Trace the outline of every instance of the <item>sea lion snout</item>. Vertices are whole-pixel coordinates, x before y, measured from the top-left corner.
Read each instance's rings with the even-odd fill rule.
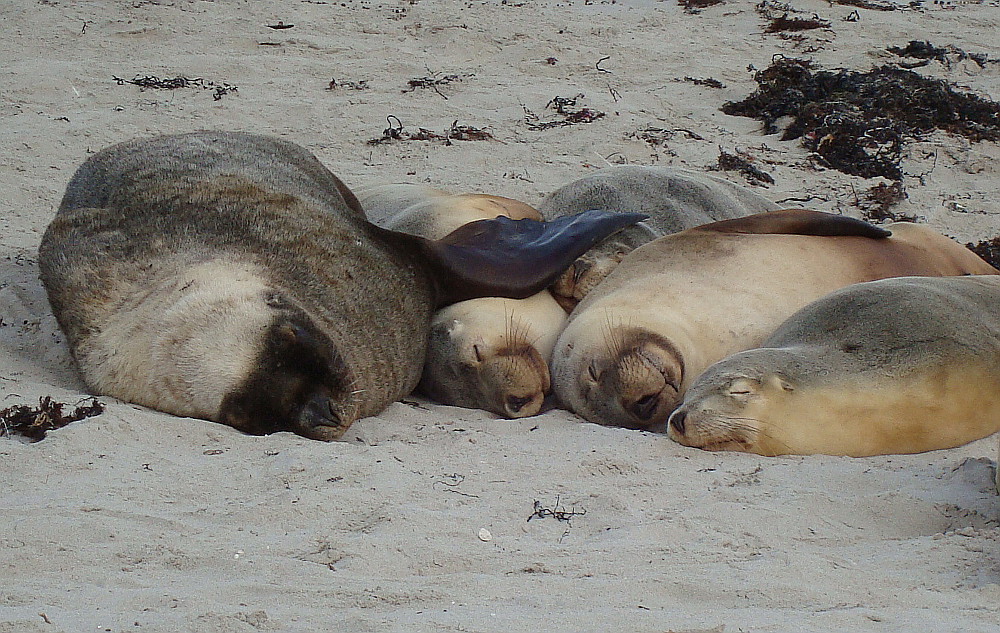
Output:
[[[288,430],[308,438],[325,441],[335,440],[342,436],[349,425],[344,424],[334,409],[333,403],[328,396],[318,392],[307,400],[301,411]]]
[[[484,385],[492,385],[499,390],[495,412],[510,418],[528,417],[540,413],[545,395],[551,391],[551,381],[548,366],[535,347],[525,342],[520,342],[495,351],[495,355],[481,367],[481,379]]]
[[[639,341],[638,345],[622,354],[615,367],[615,388],[621,408],[629,419],[623,420],[622,426],[647,430],[660,429],[681,399],[679,388],[682,375],[682,366],[671,346],[651,339]]]
[[[529,396],[524,396],[508,395],[505,400],[504,407],[507,416],[511,418],[526,417],[537,414],[545,394],[537,393]]]
[[[219,414],[219,420],[247,433],[261,435],[282,431],[290,431],[308,438],[329,441],[339,438],[357,416],[353,411],[352,375],[329,337],[302,311],[293,306],[276,311],[273,322],[261,338],[259,351],[250,375],[224,398]]]

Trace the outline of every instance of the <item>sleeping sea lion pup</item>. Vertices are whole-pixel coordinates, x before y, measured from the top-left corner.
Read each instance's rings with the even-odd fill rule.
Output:
[[[537,415],[551,386],[548,363],[555,340],[566,321],[566,314],[547,289],[525,299],[482,297],[467,300],[439,309],[432,318],[426,360],[418,390],[442,404],[483,409],[510,418]],[[503,215],[514,218],[541,219],[539,213],[527,204],[507,198],[477,194],[454,195],[423,185],[397,184],[361,189],[357,195],[369,218],[381,226],[436,240],[466,222]]]
[[[627,253],[658,237],[713,222],[776,210],[780,207],[748,188],[709,174],[673,167],[625,165],[606,168],[565,185],[549,195],[539,206],[543,216],[549,218],[595,209],[617,212],[636,212],[648,215],[648,219],[610,236],[583,255],[557,280],[552,289],[557,300],[569,311],[618,264]]]
[[[660,238],[635,250],[578,306],[556,344],[551,367],[554,391],[562,403],[591,422],[647,430],[665,430],[665,421],[691,382],[711,364],[735,352],[758,346],[785,318],[811,301],[849,284],[892,276],[911,275],[941,276],[997,272],[968,249],[920,224],[892,223],[890,238],[887,231],[848,217],[803,210],[784,210],[715,223]]]
[[[526,417],[540,413],[546,395],[552,390],[548,364],[555,342],[567,319],[565,312],[547,290],[519,300],[486,297],[467,300],[441,309],[432,318],[426,364],[418,389],[438,402],[458,406],[484,409],[509,418]]]
[[[558,224],[503,218],[467,224],[438,242],[382,229],[368,222],[354,195],[307,150],[280,139],[241,133],[201,132],[125,142],[90,156],[72,177],[57,214],[43,236],[39,252],[41,276],[54,311],[86,383],[94,391],[178,415],[216,420],[252,434],[288,430],[316,439],[337,439],[356,418],[376,414],[415,387],[423,364],[429,318],[435,306],[482,295],[528,296],[541,290],[593,242],[637,219],[585,214]]]
[[[942,278],[904,277],[852,285],[813,302],[790,317],[759,348],[734,354],[710,367],[690,387],[682,405],[670,416],[670,437],[683,444],[713,450],[739,450],[767,455],[816,453],[855,456],[918,452],[959,446],[1000,430],[1000,279],[996,275]]]

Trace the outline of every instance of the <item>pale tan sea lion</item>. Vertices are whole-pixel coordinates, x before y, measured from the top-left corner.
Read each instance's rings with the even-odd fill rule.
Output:
[[[483,409],[511,419],[538,414],[551,385],[548,363],[555,340],[565,323],[567,315],[547,289],[526,299],[482,297],[467,300],[442,308],[432,318],[426,359],[418,390],[442,404]],[[514,218],[540,219],[538,212],[524,203],[507,198],[477,194],[455,195],[423,185],[381,185],[360,190],[358,197],[369,218],[381,226],[437,240],[466,222],[503,215]]]
[[[568,312],[632,250],[658,237],[713,222],[776,210],[781,207],[748,188],[709,174],[673,167],[626,165],[606,168],[567,184],[549,195],[538,207],[545,218],[552,218],[591,209],[599,209],[615,212],[637,212],[649,215],[648,219],[610,236],[578,259],[553,285],[553,293]]]
[[[813,302],[792,315],[758,348],[734,354],[709,367],[689,388],[683,403],[670,417],[670,436],[680,443],[712,450],[737,450],[765,454],[824,454],[858,456],[921,452],[958,446],[1000,431],[1000,276],[904,277],[851,285]]]
[[[86,383],[92,390],[171,413],[218,421],[254,434],[288,430],[317,439],[337,439],[355,419],[375,414],[416,386],[423,362],[430,317],[434,307],[480,295],[531,296],[547,286],[579,253],[623,224],[617,217],[586,214],[558,224],[501,218],[469,224],[435,242],[369,224],[354,195],[307,150],[281,139],[240,133],[200,132],[125,142],[92,155],[76,172],[38,250],[41,276],[53,308]]]
[[[563,404],[592,422],[631,428],[663,430],[667,418],[689,385],[709,365],[733,353],[757,346],[786,318],[807,303],[848,284],[892,276],[986,274],[997,272],[960,244],[921,225],[903,223],[891,224],[892,237],[877,240],[872,226],[850,218],[801,210],[774,212],[712,224],[664,237],[636,249],[575,309],[554,350],[552,363],[553,389]],[[848,229],[845,235],[817,236],[839,226]],[[791,234],[776,234],[784,223]]]
[[[542,217],[538,210],[523,202],[505,197],[476,193],[452,194],[429,186],[417,184],[388,184],[359,189],[356,194],[361,205],[370,221],[384,228],[421,236],[431,239],[440,239],[466,223],[503,216],[513,219],[529,219],[541,221]]]
[[[539,414],[545,395],[552,390],[548,364],[555,342],[567,319],[566,313],[547,290],[525,299],[477,298],[457,303],[439,310],[432,318],[426,363],[419,389],[433,399],[446,404],[487,410],[509,418],[517,418]]]

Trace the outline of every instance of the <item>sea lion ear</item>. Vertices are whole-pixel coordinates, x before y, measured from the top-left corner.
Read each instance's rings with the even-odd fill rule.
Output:
[[[421,248],[432,269],[438,288],[438,306],[480,296],[498,296],[514,298],[526,298],[546,288],[581,255],[598,242],[618,231],[649,217],[639,213],[616,213],[593,210],[544,222],[527,219],[513,220],[503,216],[487,220],[480,220],[464,225],[438,241],[423,240]]]
[[[846,216],[804,209],[786,209],[762,213],[711,223],[697,227],[692,230],[725,233],[754,234],[788,234],[822,236],[858,236],[879,239],[889,237],[892,232],[864,221]]]

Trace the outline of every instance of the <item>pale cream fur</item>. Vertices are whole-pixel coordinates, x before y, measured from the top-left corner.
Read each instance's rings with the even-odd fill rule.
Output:
[[[460,302],[439,310],[434,317],[432,324],[448,323],[453,340],[462,342],[460,355],[464,358],[474,358],[473,345],[480,346],[480,353],[488,355],[492,352],[513,342],[507,334],[514,334],[517,340],[533,345],[544,359],[550,358],[555,343],[568,316],[547,290],[522,300],[493,297],[485,297]]]
[[[745,451],[766,455],[793,454],[828,454],[860,457],[891,453],[913,453],[959,446],[1000,431],[1000,377],[988,369],[953,363],[931,371],[925,371],[902,378],[872,378],[843,380],[826,386],[798,386],[790,390],[783,389],[777,380],[765,379],[743,403],[730,396],[716,394],[686,406],[685,436],[679,436],[671,426],[670,438],[690,445],[718,433],[718,429],[736,422],[743,430],[728,435],[737,435],[745,441],[706,447]]]
[[[446,338],[431,338],[425,375],[439,383],[448,383],[447,388],[456,393],[479,394],[478,405],[508,417],[522,417],[540,412],[544,396],[551,386],[548,365],[555,342],[568,316],[547,290],[522,300],[489,297],[474,299],[454,304],[437,312],[432,320],[432,329],[443,329],[448,333]],[[516,410],[507,405],[509,397],[529,399],[530,403]],[[530,354],[515,352],[532,347],[541,359],[540,365]],[[475,374],[463,374],[458,368],[463,365],[477,368]]]
[[[223,395],[241,383],[250,372],[273,314],[264,301],[268,285],[259,271],[235,262],[212,260],[167,273],[153,287],[134,295],[118,310],[112,312],[103,329],[93,334],[86,345],[80,345],[79,365],[87,369],[85,378],[96,393],[110,393],[118,398],[180,415],[212,419],[217,416]]]

